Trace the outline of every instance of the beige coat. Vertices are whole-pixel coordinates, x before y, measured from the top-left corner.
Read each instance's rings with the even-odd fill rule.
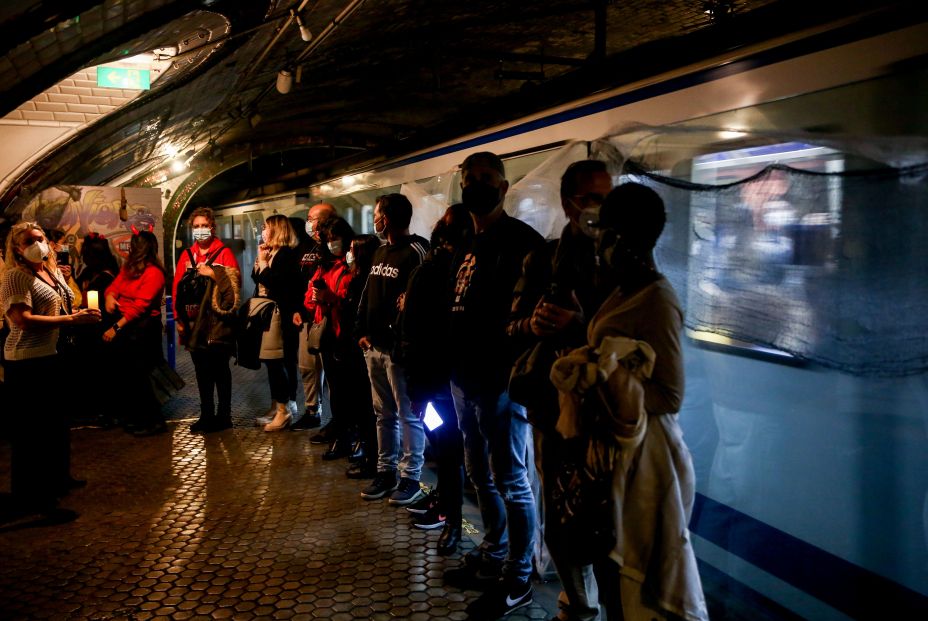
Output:
[[[602,588],[620,588],[625,621],[665,617],[667,611],[690,621],[708,620],[708,614],[688,530],[695,494],[695,471],[674,414],[681,406],[684,384],[681,347],[682,311],[670,284],[662,278],[627,298],[617,291],[610,296],[594,316],[588,328],[588,346],[582,354],[594,365],[576,370],[554,367],[552,381],[575,375],[573,384],[596,383],[615,421],[608,438],[596,438],[591,444],[611,444],[613,492],[617,541],[609,556],[619,564],[622,578],[619,585],[598,585]],[[615,364],[613,360],[638,351],[645,364]],[[558,428],[566,435],[577,429],[576,423],[566,419],[558,421]]]

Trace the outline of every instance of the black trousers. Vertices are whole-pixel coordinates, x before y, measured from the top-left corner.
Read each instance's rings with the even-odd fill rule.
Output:
[[[209,347],[205,349],[190,352],[194,366],[201,407],[201,418],[205,420],[214,417],[228,421],[231,417],[231,405],[232,377],[229,365],[230,353],[226,347]],[[214,401],[214,390],[219,398]],[[218,411],[216,405],[218,399]]]
[[[342,411],[346,414],[343,423],[349,434],[355,437],[363,443],[368,454],[375,460],[378,446],[376,423],[372,399],[372,392],[366,364],[362,350],[351,338],[346,342],[339,343],[337,351],[338,362],[343,374],[342,385],[345,389],[342,396]],[[330,401],[334,396],[335,392],[330,383]]]
[[[11,451],[11,491],[16,505],[42,509],[55,507],[57,494],[70,476],[70,432],[66,411],[62,408],[47,405],[47,398],[60,375],[60,359],[56,355],[28,360],[4,362],[5,388],[9,409],[4,406],[6,423],[10,428]]]
[[[109,354],[115,371],[114,386],[119,398],[119,416],[125,422],[144,427],[164,422],[161,405],[154,393],[150,378],[153,370],[163,358],[163,327],[158,316],[133,320],[120,330],[112,342]]]
[[[446,516],[446,521],[454,526],[460,526],[462,518],[464,475],[463,437],[459,427],[456,413],[450,391],[432,398],[431,403],[442,420],[442,424],[434,430],[425,429],[427,437],[432,447],[437,467],[437,487],[439,491],[439,511]]]

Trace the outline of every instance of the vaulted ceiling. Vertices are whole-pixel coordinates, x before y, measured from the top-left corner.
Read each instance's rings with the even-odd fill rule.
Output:
[[[299,187],[609,88],[742,46],[843,19],[861,19],[892,13],[899,20],[921,3],[854,0],[552,0],[541,2],[473,0],[145,0],[71,1],[5,0],[0,8],[0,116],[79,69],[159,48],[175,48],[178,54],[172,66],[150,91],[80,131],[11,183],[0,201],[6,210],[42,187],[63,183],[156,185],[169,175],[167,144],[192,154],[191,165],[208,162],[220,169],[227,154],[248,151],[248,174],[226,173],[215,178],[215,202],[237,199],[270,182]],[[299,80],[287,95],[274,88],[279,71],[290,66]],[[290,10],[298,10],[314,37],[304,42]]]

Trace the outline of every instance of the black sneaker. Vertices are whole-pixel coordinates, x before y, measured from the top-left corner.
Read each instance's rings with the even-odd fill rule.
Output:
[[[531,604],[533,600],[533,586],[529,580],[504,577],[467,606],[466,611],[471,619],[490,620],[502,617],[518,609]]]
[[[330,425],[327,425],[315,434],[311,436],[309,440],[311,444],[330,444],[335,439],[333,431],[330,427]]]
[[[317,428],[321,425],[321,418],[319,414],[313,413],[308,411],[294,423],[290,427],[291,430],[303,430]]]
[[[489,562],[482,560],[479,554],[471,553],[463,557],[464,562],[461,566],[443,571],[443,580],[448,585],[467,590],[485,590],[497,585],[500,579],[502,567],[501,563],[490,564]]]
[[[410,505],[425,497],[425,493],[422,489],[418,480],[402,477],[397,487],[388,500],[389,504],[395,506],[405,506]]]
[[[429,511],[424,514],[418,515],[414,518],[413,525],[417,528],[425,530],[429,530],[441,528],[444,525],[446,520],[444,515],[440,514],[436,508]]]
[[[397,489],[396,472],[391,470],[390,471],[378,472],[370,486],[361,491],[361,497],[367,500],[374,500],[382,498]]]
[[[419,500],[405,507],[406,511],[415,514],[422,515],[438,506],[438,492],[437,488],[429,491],[428,494]]]

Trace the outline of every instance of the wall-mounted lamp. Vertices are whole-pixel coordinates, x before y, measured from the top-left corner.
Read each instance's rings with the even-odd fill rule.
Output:
[[[276,83],[276,88],[279,93],[286,94],[291,91],[293,83],[293,72],[288,68],[283,68],[278,73]]]

